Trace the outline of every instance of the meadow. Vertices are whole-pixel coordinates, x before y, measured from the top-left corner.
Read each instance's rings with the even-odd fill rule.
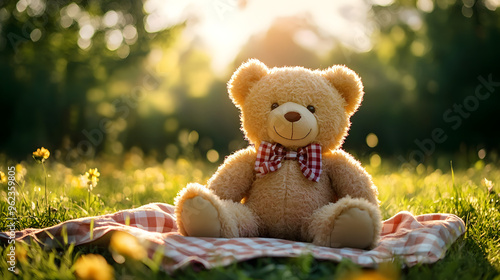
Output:
[[[115,248],[105,248],[94,246],[75,247],[67,244],[64,250],[45,251],[37,245],[19,246],[16,250],[18,260],[14,274],[8,271],[9,265],[4,261],[0,262],[1,279],[74,279],[78,276],[83,279],[110,279],[113,274],[116,279],[213,279],[478,279],[500,279],[500,200],[499,193],[500,172],[497,165],[479,160],[467,168],[453,169],[451,165],[448,169],[439,169],[421,164],[413,169],[402,169],[397,165],[385,160],[376,163],[366,160],[365,166],[379,189],[383,218],[387,219],[403,209],[416,215],[436,212],[456,214],[466,222],[466,233],[450,247],[444,259],[432,265],[421,265],[400,269],[401,265],[397,260],[382,265],[375,270],[363,269],[347,260],[337,263],[316,260],[308,255],[292,259],[262,258],[215,269],[198,271],[190,267],[170,275],[158,269],[159,259],[135,259],[129,256],[119,263],[113,255]],[[69,167],[58,160],[56,155],[46,158],[28,159],[18,163],[0,155],[1,186],[2,198],[0,202],[0,231],[8,231],[10,222],[9,193],[9,170],[14,170],[16,207],[16,230],[47,227],[70,219],[105,214],[136,207],[152,202],[172,203],[177,191],[189,182],[205,182],[216,169],[218,164],[191,158],[168,159],[162,162],[145,155],[139,150],[132,150],[121,156],[113,157],[103,156],[91,161],[75,163]],[[2,256],[6,256],[9,248],[3,245],[0,249]]]

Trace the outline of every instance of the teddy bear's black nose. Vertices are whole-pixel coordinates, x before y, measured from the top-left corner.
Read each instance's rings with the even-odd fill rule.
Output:
[[[301,119],[301,115],[297,112],[291,111],[293,112],[289,112],[284,115],[285,119],[289,121],[290,122],[295,122]]]

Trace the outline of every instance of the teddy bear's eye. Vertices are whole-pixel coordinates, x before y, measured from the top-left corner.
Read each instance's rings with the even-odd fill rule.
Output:
[[[315,107],[311,105],[310,105],[308,106],[307,107],[307,108],[311,113],[315,113]]]
[[[280,106],[276,103],[273,103],[271,106],[271,110],[273,110],[279,107]]]

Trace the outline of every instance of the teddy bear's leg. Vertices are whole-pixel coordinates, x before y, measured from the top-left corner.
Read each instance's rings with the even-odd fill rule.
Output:
[[[337,248],[342,247],[347,247],[364,249],[369,248],[374,248],[378,241],[381,229],[381,217],[379,208],[364,199],[345,197],[335,203],[331,203],[320,208],[313,213],[309,229],[309,236],[313,243],[317,245]]]
[[[247,236],[256,236],[258,231],[258,224],[255,215],[244,205],[230,201],[221,199],[203,186],[198,184],[189,184],[186,188],[181,191],[175,200],[177,225],[181,234],[186,236],[209,237],[220,237],[229,238]]]

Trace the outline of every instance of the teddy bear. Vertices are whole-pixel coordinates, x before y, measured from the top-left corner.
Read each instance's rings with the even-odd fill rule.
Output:
[[[357,111],[364,94],[362,82],[357,74],[345,66],[335,65],[325,70],[313,70],[300,67],[281,67],[269,68],[257,59],[250,59],[236,70],[228,83],[229,97],[240,111],[241,129],[250,145],[226,157],[223,163],[205,185],[190,183],[180,191],[175,199],[175,214],[179,231],[183,236],[228,238],[247,237],[263,237],[278,238],[312,243],[316,245],[335,248],[344,247],[364,249],[375,248],[382,228],[377,189],[370,176],[357,160],[340,148],[350,126],[350,117]]]

